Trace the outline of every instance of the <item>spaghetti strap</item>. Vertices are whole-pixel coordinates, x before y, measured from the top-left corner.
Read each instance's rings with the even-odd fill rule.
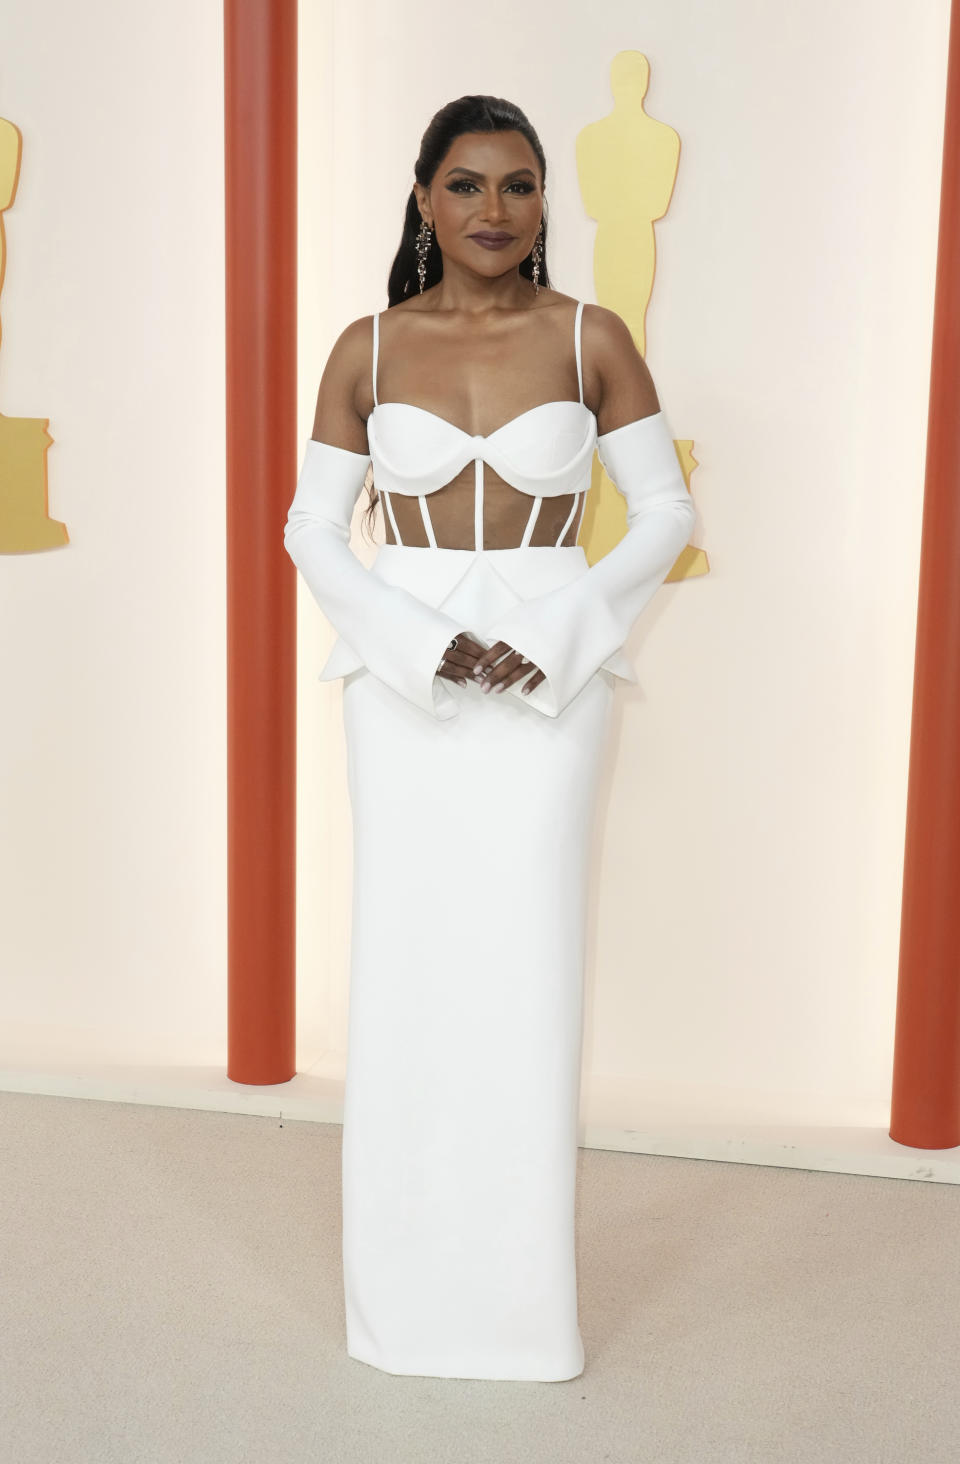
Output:
[[[575,348],[578,379],[579,401],[583,403],[583,390],[581,360],[581,320],[583,308],[583,301],[578,301],[575,319]]]
[[[375,312],[373,316],[373,341],[372,364],[372,382],[374,406],[378,406],[377,395],[377,372],[379,337],[379,312]]]

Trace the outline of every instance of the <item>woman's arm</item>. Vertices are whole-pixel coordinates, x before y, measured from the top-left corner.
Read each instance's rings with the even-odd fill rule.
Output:
[[[458,704],[436,675],[446,645],[463,627],[444,612],[427,606],[403,588],[385,583],[363,566],[349,547],[352,514],[371,463],[364,420],[358,410],[358,386],[370,364],[371,316],[348,325],[333,346],[319,386],[313,434],[306,444],[296,491],[284,529],[284,546],[329,622],[372,674],[424,711],[442,721],[458,714]]]
[[[485,638],[495,640],[482,659],[484,666],[502,656],[505,644],[519,651],[537,666],[545,677],[524,698],[545,715],[557,717],[626,638],[637,618],[659,588],[688,541],[695,521],[695,510],[685,484],[667,418],[660,407],[653,381],[624,321],[614,311],[588,304],[583,313],[584,360],[589,359],[588,381],[599,398],[597,451],[605,470],[627,503],[627,533],[612,550],[572,582],[513,607],[485,629]],[[507,684],[518,678],[515,673],[504,678]]]

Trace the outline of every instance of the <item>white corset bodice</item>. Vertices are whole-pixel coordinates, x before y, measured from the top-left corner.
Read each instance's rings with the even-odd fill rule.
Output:
[[[376,385],[379,338],[379,313],[373,316],[373,408],[367,420],[367,434],[376,490],[381,493],[398,545],[403,545],[391,502],[392,494],[418,498],[429,546],[438,547],[427,499],[450,483],[471,461],[475,464],[473,529],[474,549],[483,549],[484,464],[489,464],[503,481],[532,500],[519,548],[529,546],[543,499],[573,495],[571,510],[555,543],[560,546],[575,517],[579,528],[591,480],[593,456],[597,445],[597,421],[583,399],[580,337],[583,302],[577,302],[574,337],[580,399],[545,402],[509,420],[488,436],[472,435],[430,410],[403,402],[378,402]]]

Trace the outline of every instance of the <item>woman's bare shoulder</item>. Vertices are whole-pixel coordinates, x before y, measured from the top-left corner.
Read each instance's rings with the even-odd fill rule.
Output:
[[[628,352],[628,348],[633,345],[632,334],[623,318],[614,310],[594,303],[585,303],[582,318],[582,328],[585,334],[588,333],[596,346],[604,351],[621,352]]]
[[[373,316],[367,315],[349,322],[336,337],[324,367],[318,389],[313,437],[361,452],[367,451],[365,420],[371,398],[370,382],[372,353],[371,349]]]
[[[369,356],[372,341],[373,315],[369,314],[353,320],[342,329],[335,340],[331,350],[329,360],[336,358],[337,362],[345,366],[352,362],[356,363],[365,353]]]
[[[660,406],[654,382],[644,359],[638,349],[629,326],[616,311],[596,304],[585,304],[582,319],[582,342],[586,395],[597,401],[602,431],[608,431],[625,422],[657,412]]]

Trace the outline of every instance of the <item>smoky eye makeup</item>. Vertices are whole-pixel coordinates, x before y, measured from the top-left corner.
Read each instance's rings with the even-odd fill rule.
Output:
[[[469,178],[458,178],[446,186],[449,192],[463,192],[464,190],[461,185],[465,184],[472,188],[476,186]],[[534,191],[534,185],[528,181],[524,180],[516,180],[507,187],[511,188],[519,188],[525,193],[530,193]]]

